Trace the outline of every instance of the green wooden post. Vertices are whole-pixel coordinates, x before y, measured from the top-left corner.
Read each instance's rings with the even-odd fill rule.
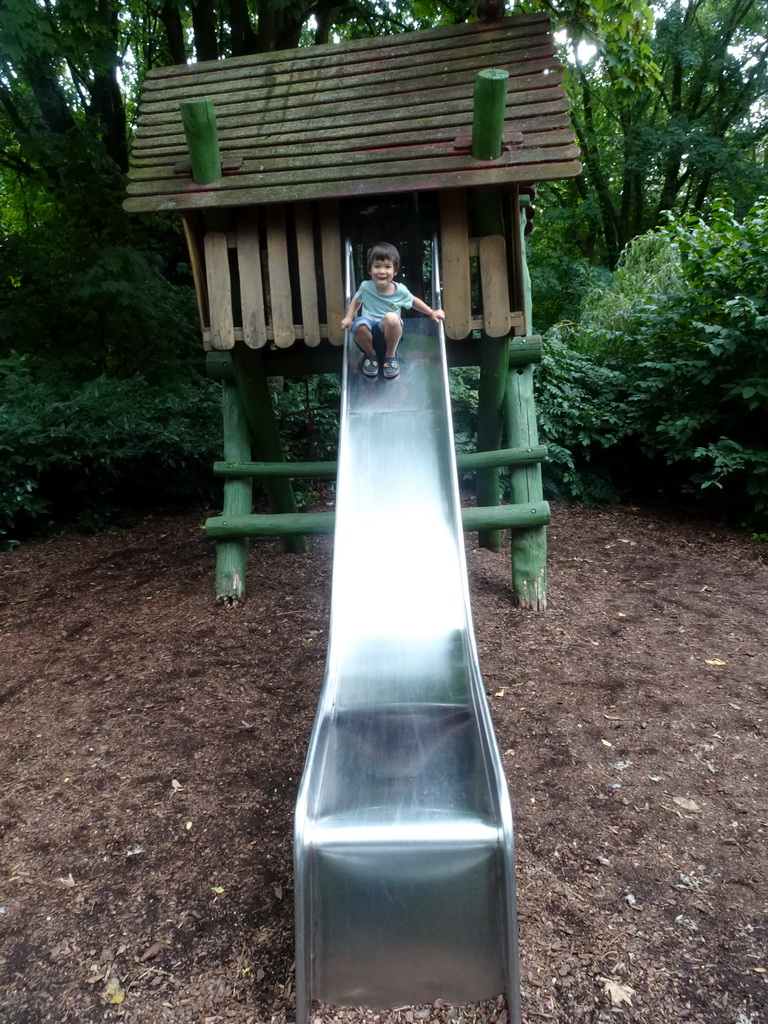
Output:
[[[257,456],[261,461],[285,462],[278,425],[275,418],[261,350],[251,349],[239,344],[233,351],[234,366],[238,385]],[[289,479],[274,478],[263,481],[273,513],[297,513],[297,507],[294,492]],[[306,551],[306,537],[300,534],[283,536],[283,546],[285,551],[294,553]]]
[[[547,549],[546,526],[538,525],[532,528],[512,532],[512,572],[513,588],[516,604],[527,609],[544,610],[546,606],[546,565]],[[538,443],[533,380],[533,366],[513,369],[509,376],[506,399],[507,427],[507,443],[512,447],[536,447]],[[511,502],[535,505],[543,500],[541,464],[530,464],[511,468]]]
[[[222,176],[221,162],[213,102],[208,99],[180,100],[181,116],[191,162],[193,180],[198,184],[205,184],[218,179]]]
[[[472,145],[472,154],[475,159],[486,160],[497,159],[501,154],[505,111],[508,85],[509,73],[501,69],[486,69],[478,73],[475,80],[474,93]]]
[[[244,601],[248,550],[248,539],[243,537],[219,541],[216,545],[216,596],[218,600],[238,603]],[[251,453],[248,425],[235,380],[223,378],[221,382],[224,437],[224,459],[250,459]],[[248,515],[252,510],[252,479],[233,478],[225,480],[223,502],[223,516]]]
[[[501,447],[504,405],[509,363],[509,339],[482,336],[480,348],[480,377],[478,391],[478,430],[477,447],[479,451],[497,450]],[[476,159],[491,160],[501,156],[505,109],[509,72],[497,69],[488,69],[478,73],[475,81],[473,119],[472,154]],[[501,188],[490,186],[475,191],[474,229],[478,236],[505,234]],[[477,472],[476,488],[478,506],[499,506],[501,496],[499,468],[490,468]],[[480,546],[496,550],[502,545],[502,530],[484,527],[477,532]]]
[[[516,604],[526,609],[541,610],[546,609],[546,570],[547,548],[546,526],[538,525],[530,529],[513,532],[511,551],[513,588]],[[538,442],[532,365],[514,369],[509,376],[506,400],[507,442],[510,447],[526,446],[535,447]],[[512,467],[510,472],[511,498],[513,502],[540,502],[543,497],[542,473],[540,464]],[[523,295],[526,332],[530,337],[532,329],[532,307],[530,277],[528,271],[525,248],[526,207],[530,202],[530,196],[520,196],[519,232],[523,282]]]

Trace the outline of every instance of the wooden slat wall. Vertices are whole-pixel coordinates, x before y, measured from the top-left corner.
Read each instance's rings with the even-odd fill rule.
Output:
[[[472,239],[470,233],[466,193],[461,190],[442,190],[439,197],[440,216],[441,266],[446,337],[457,340],[465,338],[474,330],[482,330],[490,337],[503,337],[507,335],[524,333],[523,315],[517,303],[517,295],[510,295],[510,276],[516,272],[509,264],[514,257],[514,241],[509,247],[502,235]],[[472,259],[476,255],[478,260],[481,309],[472,309]]]
[[[310,347],[318,346],[323,338],[338,346],[344,341],[340,324],[345,312],[342,269],[342,241],[340,233],[338,204],[332,200],[313,208],[313,204],[296,204],[291,219],[282,205],[268,206],[261,213],[255,208],[246,208],[239,213],[236,231],[229,236],[220,232],[209,232],[202,243],[205,259],[201,261],[195,279],[206,349],[230,349],[238,339],[250,347],[261,348],[270,343],[279,348],[289,348],[299,339]],[[231,273],[236,273],[240,303],[240,326],[233,311]],[[318,292],[318,279],[323,283],[322,302]],[[294,323],[294,313],[300,309],[300,323]],[[231,269],[234,264],[230,250],[236,254],[236,270]],[[326,317],[320,321],[324,301]]]
[[[149,74],[143,94],[126,208],[133,211],[249,205],[565,177],[580,173],[560,71],[546,16],[521,14],[491,25],[473,24],[193,65],[157,69]],[[506,128],[522,134],[522,142],[510,144],[498,161],[476,162],[468,150],[454,147],[455,140],[471,131],[473,82],[477,71],[489,66],[506,68],[510,74]],[[198,97],[214,101],[225,173],[223,178],[201,188],[181,168],[187,157],[178,101]],[[383,91],[388,98],[386,119],[375,115],[370,97]]]
[[[464,190],[441,190],[439,198],[440,208],[441,267],[443,291],[443,307],[446,315],[445,326],[446,336],[451,339],[463,339],[470,333],[472,319],[470,254],[469,249],[469,231],[466,198]]]

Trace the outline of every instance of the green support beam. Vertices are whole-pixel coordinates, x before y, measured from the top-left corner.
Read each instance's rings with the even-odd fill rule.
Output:
[[[235,477],[266,478],[278,477],[327,479],[336,477],[338,462],[312,462],[278,463],[224,461],[214,463],[214,474],[228,478]],[[457,455],[457,467],[460,472],[468,472],[495,466],[525,465],[545,461],[548,454],[546,446],[538,445],[533,447],[506,449],[486,452],[462,453]]]
[[[238,386],[251,431],[253,447],[260,461],[280,463],[285,461],[279,429],[274,413],[261,351],[238,345],[233,351],[233,359]],[[265,479],[265,487],[272,511],[277,514],[294,514],[298,512],[294,492],[289,479],[285,478]],[[306,550],[306,538],[296,534],[285,534],[284,547],[286,551],[296,553]]]
[[[298,513],[291,515],[259,515],[211,517],[206,523],[206,531],[211,538],[218,540],[235,537],[268,536],[283,536],[313,534],[332,534],[335,526],[335,512],[321,512],[317,513]],[[544,525],[550,521],[551,515],[548,503],[540,502],[527,505],[502,505],[490,507],[471,507],[461,509],[464,531],[476,531],[490,527],[501,529],[519,529]]]
[[[513,532],[511,542],[513,588],[516,605],[527,609],[544,610],[546,606],[546,576],[547,542],[545,525],[531,523],[528,528]],[[509,375],[506,402],[507,438],[511,445],[535,447],[538,443],[533,380],[533,367],[515,370]],[[542,473],[540,463],[513,467],[510,473],[511,497],[513,502],[537,504],[543,497]]]
[[[216,545],[216,596],[218,600],[239,603],[245,599],[245,586],[248,552],[248,540],[243,537],[233,537]],[[248,426],[236,382],[229,380],[222,380],[222,406],[225,460],[249,460],[251,452]],[[225,516],[247,516],[252,511],[252,480],[244,478],[230,478],[224,483],[223,510]]]

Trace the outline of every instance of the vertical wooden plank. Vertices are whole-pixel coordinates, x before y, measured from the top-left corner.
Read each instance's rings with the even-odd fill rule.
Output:
[[[322,263],[327,320],[327,329],[329,341],[334,345],[342,345],[344,338],[344,332],[340,325],[346,311],[344,305],[344,285],[342,273],[343,256],[340,229],[338,203],[334,200],[326,200],[319,203],[320,215]]]
[[[235,341],[227,235],[222,232],[209,232],[205,235],[204,244],[211,333],[211,347],[216,350],[233,349]]]
[[[466,338],[471,332],[471,283],[468,218],[465,191],[456,189],[440,190],[441,270],[443,281],[443,306],[446,318],[444,327],[447,337],[456,340]]]
[[[511,323],[505,238],[501,235],[491,235],[479,239],[479,257],[484,326],[485,334],[492,338],[504,337],[510,333]]]
[[[195,211],[184,211],[182,215],[182,225],[189,255],[201,328],[204,333],[209,317],[203,251],[203,242],[200,229],[199,216]],[[210,342],[206,345],[204,336],[204,347],[209,348]]]
[[[300,293],[304,343],[311,347],[319,345],[321,339],[319,317],[314,244],[311,209],[308,202],[298,202],[294,208],[300,287]]]
[[[245,344],[252,348],[261,348],[267,344],[267,330],[261,260],[261,248],[255,209],[245,209],[240,216],[237,229],[237,253],[240,290],[240,298],[243,333]]]
[[[520,193],[517,186],[511,186],[506,194],[508,199],[507,235],[510,245],[509,274],[511,309],[523,315],[522,335],[526,336],[531,333],[525,320],[525,306],[524,283],[525,272],[524,241],[521,229]],[[515,333],[521,333],[519,328]]]
[[[295,340],[293,317],[284,206],[275,204],[266,207],[266,222],[270,302],[272,318],[273,339],[277,348],[286,348],[292,346]]]

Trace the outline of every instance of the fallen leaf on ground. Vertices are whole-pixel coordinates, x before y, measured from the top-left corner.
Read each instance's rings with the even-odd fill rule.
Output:
[[[673,802],[683,809],[693,812],[701,810],[699,806],[695,801],[685,797],[674,797]]]
[[[125,993],[120,984],[116,978],[110,978],[106,986],[103,994],[103,998],[106,1003],[113,1005],[121,1004],[125,998]]]
[[[144,963],[151,959],[153,959],[163,951],[165,947],[163,943],[158,941],[154,943],[144,952],[140,958],[140,962]]]
[[[634,989],[627,985],[623,985],[610,979],[602,978],[605,993],[609,996],[612,1006],[619,1006],[624,1003],[632,1006],[632,997],[635,993]]]
[[[716,666],[726,666],[727,662],[718,658],[714,658],[710,659],[705,659],[705,663],[709,665]]]

